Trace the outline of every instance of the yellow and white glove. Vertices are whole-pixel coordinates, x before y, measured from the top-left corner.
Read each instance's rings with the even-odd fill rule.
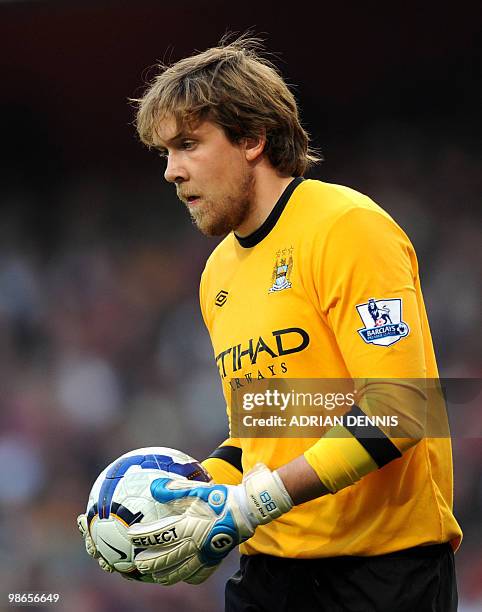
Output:
[[[169,585],[182,581],[197,585],[209,577],[228,553],[236,546],[252,536],[257,526],[268,523],[290,510],[294,504],[277,472],[272,472],[263,464],[258,464],[244,478],[241,484],[236,486],[161,478],[151,483],[151,494],[160,504],[189,497],[192,501],[183,514],[170,516],[149,524],[138,523],[129,528],[128,533],[134,548],[146,549],[137,554],[134,561],[139,571],[145,574],[152,574],[152,578],[160,584]]]

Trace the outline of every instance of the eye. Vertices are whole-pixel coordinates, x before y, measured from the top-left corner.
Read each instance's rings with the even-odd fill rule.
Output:
[[[194,141],[190,140],[183,140],[181,144],[181,148],[184,150],[190,150],[194,147],[196,143]]]

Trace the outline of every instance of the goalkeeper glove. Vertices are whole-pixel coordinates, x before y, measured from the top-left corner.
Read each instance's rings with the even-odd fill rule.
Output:
[[[95,559],[97,559],[100,567],[105,571],[111,573],[115,571],[115,570],[98,551],[89,533],[87,522],[87,518],[86,514],[80,514],[77,518],[77,524],[80,532],[84,539],[85,547],[88,554]]]
[[[175,500],[188,499],[192,501],[183,514],[170,516],[149,524],[138,523],[130,527],[128,533],[134,548],[144,549],[137,553],[134,560],[139,571],[152,575],[153,579],[160,584],[169,585],[182,581],[197,585],[209,577],[228,553],[237,545],[251,537],[257,526],[268,523],[290,510],[294,505],[278,473],[272,472],[263,464],[258,464],[245,477],[240,485],[236,486],[177,480],[163,478],[155,480],[151,485],[151,493],[155,500],[161,503],[168,503]]]

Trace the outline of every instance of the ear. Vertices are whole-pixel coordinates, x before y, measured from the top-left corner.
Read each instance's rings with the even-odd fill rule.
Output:
[[[263,153],[266,143],[266,133],[264,130],[263,133],[258,136],[245,139],[244,143],[246,160],[249,162],[255,161]]]

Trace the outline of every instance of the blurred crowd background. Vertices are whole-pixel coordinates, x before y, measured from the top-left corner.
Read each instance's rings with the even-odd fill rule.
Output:
[[[162,162],[137,144],[128,98],[140,95],[147,68],[158,59],[174,59],[216,43],[226,29],[241,31],[251,26],[262,34],[301,103],[303,120],[326,159],[309,176],[348,185],[369,195],[391,213],[409,235],[418,252],[421,279],[442,377],[475,378],[480,377],[480,198],[481,192],[480,63],[477,57],[477,4],[455,14],[429,8],[374,11],[375,3],[349,4],[349,10],[333,7],[320,13],[283,14],[275,3],[249,4],[242,10],[212,0],[202,8],[192,1],[162,10],[156,2],[46,3],[42,2],[2,3],[0,9],[2,144],[1,149],[0,246],[0,609],[7,605],[7,593],[32,591],[59,592],[62,602],[51,608],[70,612],[143,610],[214,612],[222,610],[224,581],[237,567],[234,553],[208,583],[199,587],[180,585],[169,589],[130,582],[102,573],[85,553],[74,523],[95,477],[106,464],[125,451],[142,446],[174,446],[202,459],[226,437],[226,418],[212,350],[198,308],[198,281],[206,259],[217,242],[198,235],[171,187],[162,183]],[[467,424],[467,436],[454,439],[455,511],[466,537],[456,558],[462,612],[482,609],[482,529],[481,418],[478,410]],[[380,266],[390,265],[380,252]]]

